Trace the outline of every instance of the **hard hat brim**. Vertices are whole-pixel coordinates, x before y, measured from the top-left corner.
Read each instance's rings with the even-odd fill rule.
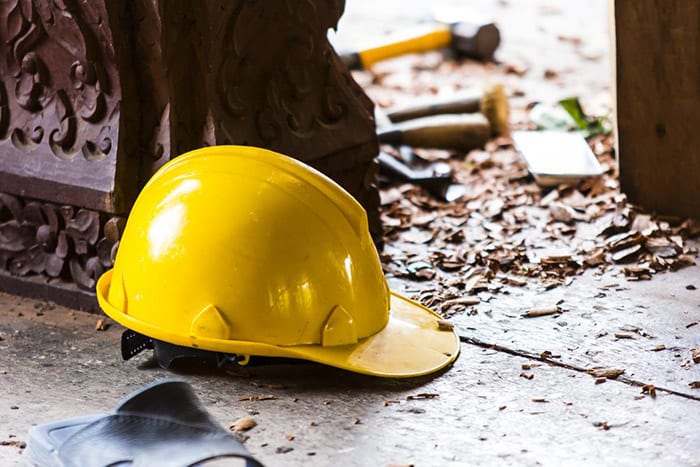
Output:
[[[388,323],[382,330],[353,344],[334,346],[311,345],[281,346],[257,342],[207,338],[178,335],[136,319],[113,305],[107,299],[112,277],[112,269],[101,276],[97,285],[97,295],[100,306],[108,316],[124,326],[143,335],[177,345],[205,350],[242,355],[285,357],[303,359],[363,374],[384,377],[405,378],[431,374],[444,368],[456,360],[460,350],[459,339],[453,329],[444,329],[439,326],[440,315],[418,303],[392,292]]]
[[[453,330],[441,330],[437,322],[442,318],[428,308],[392,292],[388,324],[379,332],[356,343],[358,344],[334,347],[310,346],[283,347],[293,356],[368,375],[400,378],[420,376],[436,372],[453,362],[457,358],[460,348],[459,338]]]

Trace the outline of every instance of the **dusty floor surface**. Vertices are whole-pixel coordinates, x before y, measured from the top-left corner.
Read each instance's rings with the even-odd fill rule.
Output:
[[[245,433],[247,449],[268,465],[592,465],[700,465],[700,393],[687,385],[700,379],[700,365],[693,364],[689,349],[700,344],[697,331],[700,320],[700,291],[685,288],[700,282],[695,267],[678,272],[661,275],[648,282],[626,283],[623,278],[583,276],[569,286],[541,294],[536,289],[518,288],[477,307],[478,313],[457,315],[452,318],[461,336],[468,338],[455,365],[443,374],[413,381],[375,379],[309,364],[250,367],[246,373],[235,375],[214,372],[205,367],[189,367],[171,373],[154,366],[146,354],[122,363],[118,350],[121,327],[112,324],[106,331],[95,331],[97,316],[0,294],[0,442],[0,464],[7,465],[18,459],[20,451],[15,445],[26,441],[29,426],[63,418],[110,411],[124,395],[145,384],[166,377],[181,376],[193,385],[204,404],[224,427],[243,417],[252,417],[259,425]],[[519,318],[520,311],[532,305],[564,299],[568,310],[557,317]],[[598,379],[582,370],[596,368],[619,368],[626,372],[616,380]],[[554,365],[539,360],[544,351],[552,352]],[[656,398],[643,391],[644,384],[656,385]],[[666,349],[654,351],[662,343]]]
[[[197,364],[169,372],[156,367],[146,354],[124,363],[118,351],[121,327],[111,322],[105,331],[95,331],[96,316],[0,293],[0,466],[16,463],[30,426],[60,419],[112,410],[122,397],[145,384],[166,377],[178,376],[190,382],[207,408],[225,428],[241,417],[252,417],[258,425],[242,434],[250,451],[267,465],[423,465],[700,465],[700,391],[694,384],[700,377],[700,333],[700,273],[697,266],[655,275],[651,281],[628,282],[617,265],[602,271],[591,270],[558,287],[547,288],[535,277],[522,286],[504,284],[498,291],[480,296],[480,303],[450,315],[463,341],[460,357],[451,369],[433,377],[407,381],[371,378],[310,364],[254,366],[231,375]],[[505,40],[497,58],[528,70],[525,77],[496,70],[511,90],[518,88],[516,99],[553,101],[566,95],[582,95],[589,104],[610,99],[607,33],[607,2],[495,1],[468,2],[482,14],[498,19]],[[368,30],[385,31],[393,26],[415,22],[427,9],[422,3],[351,1],[341,26],[349,32],[336,38],[339,45]],[[390,279],[393,289],[417,296],[429,284],[396,277]],[[562,314],[523,319],[524,310],[560,305]],[[625,370],[614,380],[594,373],[605,369]],[[562,35],[583,37],[583,44],[575,49]],[[482,67],[467,79],[477,82],[490,72]],[[548,69],[556,70],[557,79],[540,79]]]

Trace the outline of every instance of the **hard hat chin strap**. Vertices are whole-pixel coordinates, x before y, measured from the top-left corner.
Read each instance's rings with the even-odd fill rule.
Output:
[[[128,329],[122,333],[121,344],[121,352],[123,360],[129,360],[143,351],[147,349],[154,349],[154,344],[153,339]]]
[[[229,354],[198,349],[171,344],[163,341],[157,340],[128,329],[123,332],[121,340],[121,351],[123,360],[128,360],[147,349],[153,349],[155,358],[160,367],[167,369],[175,359],[185,358],[216,359],[217,365],[220,369],[232,364],[243,364],[247,363],[247,357],[241,355]]]

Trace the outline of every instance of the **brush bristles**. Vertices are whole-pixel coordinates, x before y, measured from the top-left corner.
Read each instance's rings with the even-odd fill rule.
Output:
[[[495,136],[507,134],[509,129],[509,105],[504,86],[500,83],[496,83],[488,86],[484,89],[483,95],[481,101],[481,112],[485,115],[491,126],[493,135]]]

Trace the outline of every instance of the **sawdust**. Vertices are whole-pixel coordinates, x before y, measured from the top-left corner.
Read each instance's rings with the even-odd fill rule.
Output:
[[[652,279],[655,274],[694,265],[698,251],[686,241],[700,235],[700,225],[684,219],[656,217],[629,203],[620,190],[612,135],[592,137],[588,143],[605,171],[602,177],[549,189],[538,186],[529,173],[526,165],[507,136],[495,138],[483,149],[465,152],[413,148],[424,160],[449,162],[455,173],[455,181],[467,187],[468,195],[454,202],[440,202],[420,187],[408,184],[387,183],[381,186],[381,218],[384,226],[385,248],[380,257],[387,276],[423,282],[420,293],[413,297],[428,307],[437,306],[445,317],[469,310],[470,304],[458,302],[466,296],[498,293],[506,286],[532,286],[544,289],[568,285],[587,269],[600,274],[612,271],[631,281]],[[436,66],[426,66],[419,55],[396,62],[387,62],[371,71],[357,72],[358,81],[379,106],[386,107],[449,89],[454,90],[474,85],[476,79],[464,80],[465,75],[482,79],[486,73],[492,81],[510,75],[509,85],[512,97],[515,89],[512,74],[520,75],[513,65],[479,69],[480,64],[446,61]],[[519,117],[528,109],[519,104],[512,107],[512,129],[531,129],[531,124]],[[384,147],[389,152],[396,148]]]

